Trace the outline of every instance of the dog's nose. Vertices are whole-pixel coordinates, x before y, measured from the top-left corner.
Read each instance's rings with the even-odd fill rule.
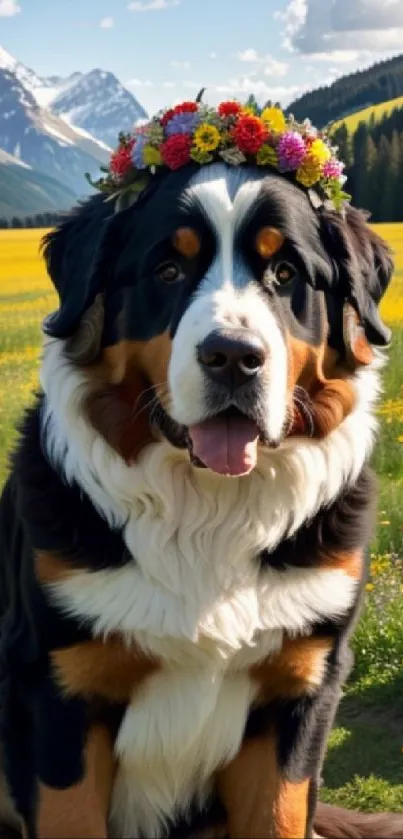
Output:
[[[216,382],[232,388],[248,383],[261,372],[267,357],[267,352],[262,340],[258,335],[246,329],[238,330],[215,331],[209,334],[199,346],[198,351],[198,360],[205,373]]]

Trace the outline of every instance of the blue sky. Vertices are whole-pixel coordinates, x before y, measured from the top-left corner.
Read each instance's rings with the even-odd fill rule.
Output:
[[[403,40],[403,0],[330,0],[54,0],[0,0],[0,44],[21,61],[41,75],[66,75],[76,70],[87,71],[95,67],[113,71],[131,89],[150,112],[166,104],[193,96],[198,87],[206,86],[209,92],[206,98],[211,101],[232,97],[244,97],[253,90],[261,100],[271,98],[286,103],[305,90],[331,81],[340,75],[400,51]]]

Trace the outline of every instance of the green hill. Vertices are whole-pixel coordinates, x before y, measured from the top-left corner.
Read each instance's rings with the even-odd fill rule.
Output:
[[[380,122],[384,117],[392,113],[393,110],[397,108],[403,108],[403,95],[398,97],[361,110],[333,123],[332,128],[333,131],[344,123],[351,134],[356,131],[360,122],[364,122],[369,123],[373,118],[376,123]]]
[[[8,218],[21,215],[28,215],[45,212],[56,212],[69,209],[77,202],[77,196],[65,186],[49,176],[24,166],[17,162],[8,162],[13,159],[6,155],[2,152],[0,156],[0,216]]]
[[[329,85],[305,94],[290,104],[287,109],[287,113],[292,113],[297,119],[302,120],[308,117],[319,127],[323,127],[329,123],[343,119],[356,112],[403,96],[403,54],[376,64],[365,70],[350,74],[339,79]]]

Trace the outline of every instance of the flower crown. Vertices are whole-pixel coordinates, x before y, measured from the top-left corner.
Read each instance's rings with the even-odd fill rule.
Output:
[[[260,110],[255,103],[244,106],[237,101],[224,101],[215,109],[200,102],[200,95],[196,101],[188,101],[158,113],[151,121],[134,129],[132,134],[120,134],[118,147],[112,154],[108,168],[102,169],[104,175],[95,183],[87,176],[93,186],[114,198],[119,197],[123,205],[135,201],[151,181],[151,177],[168,170],[177,170],[191,163],[201,166],[219,161],[236,166],[247,164],[272,170],[289,175],[301,186],[313,191],[324,200],[330,200],[338,210],[350,196],[342,190],[346,179],[343,173],[344,165],[337,157],[337,148],[333,147],[326,133],[315,129],[308,119],[299,124],[292,116],[286,116],[279,107],[266,106]]]

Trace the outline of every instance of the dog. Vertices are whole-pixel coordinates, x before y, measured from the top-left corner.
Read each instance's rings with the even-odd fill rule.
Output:
[[[47,268],[59,297],[59,308],[46,320],[40,394],[25,415],[0,506],[1,605],[0,732],[3,774],[2,821],[29,836],[144,836],[311,837],[314,829],[330,836],[403,836],[403,816],[361,817],[316,803],[326,743],[352,661],[349,640],[358,616],[367,572],[366,549],[373,525],[375,489],[368,463],[376,436],[375,410],[383,351],[390,338],[378,308],[392,276],[392,259],[386,244],[368,226],[364,214],[348,205],[343,212],[312,205],[307,191],[275,172],[215,163],[206,167],[188,166],[151,185],[137,203],[119,212],[100,195],[90,198],[44,240]]]

